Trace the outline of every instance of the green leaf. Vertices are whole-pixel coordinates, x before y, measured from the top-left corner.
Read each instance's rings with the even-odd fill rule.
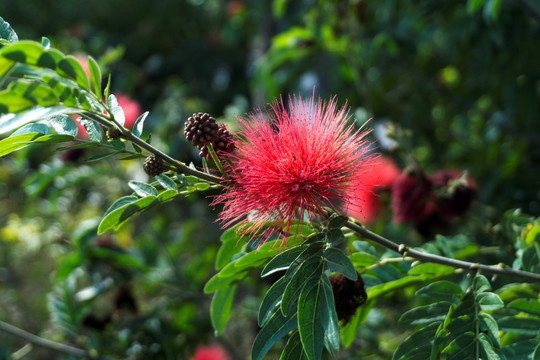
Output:
[[[234,227],[225,231],[221,236],[220,241],[221,239],[222,244],[218,251],[216,258],[216,262],[215,266],[218,270],[224,267],[231,260],[233,256],[239,253],[245,244],[246,242],[245,238],[241,238],[238,232],[238,227]]]
[[[467,12],[470,14],[472,14],[476,12],[483,6],[486,1],[487,0],[468,0],[467,5]]]
[[[356,252],[351,255],[351,259],[356,269],[360,270],[360,271],[364,268],[375,264],[379,262],[379,259],[375,256],[371,254],[364,252]]]
[[[164,203],[172,200],[179,195],[177,190],[176,190],[171,189],[167,190],[160,192],[157,198],[157,199],[160,203]]]
[[[108,105],[114,118],[119,124],[123,126],[125,123],[125,116],[124,112],[122,108],[119,104],[115,95],[111,94],[108,98]]]
[[[319,277],[313,277],[312,280],[308,281],[305,286],[300,295],[298,303],[298,327],[305,354],[309,360],[321,360],[324,338],[324,328],[322,328],[320,307],[322,283]]]
[[[78,134],[78,128],[73,119],[69,116],[64,114],[60,114],[49,118],[47,120],[49,124],[58,134],[65,135],[70,135],[74,137]]]
[[[139,137],[142,135],[144,127],[144,123],[149,113],[148,111],[146,112],[144,112],[136,121],[133,127],[132,133],[136,136]]]
[[[438,264],[430,263],[422,263],[411,268],[408,273],[410,275],[419,275],[426,274],[435,275],[439,276],[452,274],[454,272],[454,268],[450,266]]]
[[[40,133],[26,133],[28,134],[23,134],[9,137],[0,141],[0,157],[4,156],[10,153],[20,149],[28,145],[28,141],[31,141],[44,135]]]
[[[270,260],[266,266],[263,269],[261,273],[261,277],[265,277],[276,272],[288,269],[290,265],[307,247],[303,245],[292,248],[279,254]]]
[[[229,320],[237,287],[237,285],[235,284],[228,287],[220,289],[214,294],[211,304],[210,311],[211,320],[212,324],[218,335],[222,334],[228,321]]]
[[[90,120],[82,118],[78,120],[82,125],[83,125],[87,132],[90,141],[98,143],[102,141],[103,137],[103,131],[101,127],[97,122]]]
[[[57,49],[46,49],[40,56],[36,64],[37,66],[54,70],[56,71],[57,66],[60,61],[65,58],[65,55]]]
[[[49,39],[46,37],[42,37],[41,45],[43,46],[45,50],[51,49],[50,48],[51,44]]]
[[[540,300],[531,299],[527,299],[521,298],[523,299],[518,299],[511,302],[507,305],[508,308],[513,309],[530,314],[540,316]]]
[[[440,322],[444,320],[452,303],[445,301],[440,301],[429,305],[419,306],[410,310],[406,312],[400,317],[399,322],[400,324],[417,325],[423,325],[428,324],[434,322]]]
[[[210,184],[206,182],[197,182],[199,183],[195,183],[194,185],[197,190],[202,191],[208,190],[210,188]]]
[[[481,275],[476,275],[473,281],[472,287],[477,293],[481,293],[485,291],[489,291],[491,290],[491,286],[489,282],[485,276]]]
[[[453,359],[466,359],[468,355],[472,354],[474,350],[470,348],[475,346],[476,335],[472,332],[467,332],[462,334],[452,341],[448,346],[443,349],[442,354],[452,355],[447,357],[448,360]]]
[[[478,336],[478,340],[477,340],[485,356],[481,359],[490,360],[501,360],[497,353],[488,339],[485,334],[481,333]]]
[[[69,135],[49,134],[51,135],[45,135],[36,139],[30,143],[37,144],[52,144],[65,142],[74,140],[74,136]]]
[[[520,318],[511,316],[507,316],[501,318],[497,321],[500,331],[515,333],[532,336],[536,336],[540,328],[540,318],[531,318],[533,317],[525,318]]]
[[[102,76],[100,68],[98,64],[94,58],[88,55],[87,66],[88,64],[90,85],[92,92],[99,97],[101,97],[101,86]]]
[[[488,292],[484,292],[486,293],[481,293],[477,295],[477,301],[480,306],[481,311],[490,311],[498,309],[504,307],[504,304],[500,298],[494,293]]]
[[[59,61],[57,65],[59,74],[66,76],[74,80],[80,86],[85,89],[89,89],[89,81],[87,77],[86,73],[82,66],[77,59],[72,56],[68,56],[63,59]]]
[[[111,152],[97,155],[86,159],[86,162],[93,162],[102,160],[113,156],[118,154],[120,152],[116,151],[113,151],[115,152]]]
[[[131,180],[128,184],[129,186],[137,195],[141,197],[152,196],[156,196],[158,195],[158,191],[154,186],[139,181]]]
[[[506,346],[501,349],[501,353],[505,356],[506,360],[520,360],[527,359],[532,353],[532,360],[540,360],[538,357],[540,354],[538,349],[540,348],[540,341],[533,339],[528,339],[521,341],[513,341],[510,345]],[[536,353],[534,352],[536,347]],[[535,359],[535,355],[537,356]]]
[[[285,277],[282,277],[272,285],[265,295],[260,305],[258,312],[258,323],[261,327],[270,317],[275,309],[278,305],[282,297],[284,291],[287,284]]]
[[[486,313],[479,313],[478,318],[480,325],[480,329],[487,334],[489,338],[496,346],[498,348],[500,347],[499,328],[495,319],[490,315]]]
[[[293,273],[284,291],[281,306],[281,310],[284,315],[290,315],[294,309],[293,305],[295,305],[298,298],[299,298],[300,294],[308,280],[313,277],[319,279],[323,270],[323,264],[320,256],[314,256],[309,258],[300,265],[297,271]]]
[[[428,296],[430,297],[448,301],[453,300],[459,300],[463,294],[463,291],[460,286],[453,282],[445,280],[441,280],[427,285],[416,291],[416,296]]]
[[[344,251],[337,248],[331,247],[324,250],[324,254],[323,256],[326,260],[326,266],[329,271],[338,273],[342,274],[349,279],[353,281],[357,280],[358,276],[357,272],[350,258],[346,255]]]
[[[1,56],[13,61],[34,65],[36,64],[41,54],[43,53],[44,49],[39,43],[32,41],[22,40],[3,47],[0,51],[0,56]]]
[[[294,331],[287,342],[283,350],[281,355],[280,360],[300,360],[305,359],[305,354],[303,350],[302,345],[298,331]]]
[[[107,210],[104,215],[105,216],[111,212],[117,209],[126,205],[134,202],[138,200],[139,198],[135,196],[125,196],[116,200]]]
[[[345,237],[342,230],[338,228],[334,228],[329,231],[326,235],[326,241],[330,243],[334,246],[335,246],[339,244],[345,240]]]
[[[178,186],[177,185],[172,179],[165,175],[159,175],[155,176],[155,178],[164,189],[169,190],[173,190],[177,191],[178,190]]]
[[[40,123],[34,123],[32,124],[28,124],[20,128],[14,132],[9,136],[13,136],[31,133],[39,133],[44,135],[48,134],[48,126],[44,124]]]
[[[3,80],[14,66],[15,66],[15,62],[5,58],[1,57],[0,58],[0,84],[1,84]]]
[[[98,227],[98,235],[102,234],[107,231],[114,228],[118,227],[130,217],[138,212],[142,211],[149,206],[156,200],[156,196],[149,196],[140,199],[136,201],[126,204],[112,211],[103,218]]]
[[[278,310],[268,322],[258,333],[253,343],[251,355],[253,360],[261,360],[271,347],[279,340],[291,331],[297,327],[297,317],[295,316],[288,318],[284,317]]]
[[[16,33],[10,25],[10,24],[0,17],[0,38],[7,40],[10,43],[14,43],[18,41],[18,37]]]
[[[321,303],[321,319],[325,334],[329,344],[337,351],[339,350],[340,332],[332,286],[327,276],[322,276],[322,282],[323,280]]]
[[[432,323],[414,332],[399,345],[393,355],[392,359],[395,360],[405,359],[416,360],[428,360],[431,353],[432,343],[440,323]]]

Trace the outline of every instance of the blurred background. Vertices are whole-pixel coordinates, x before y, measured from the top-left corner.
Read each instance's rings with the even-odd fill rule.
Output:
[[[331,0],[271,1],[163,0],[152,2],[137,0],[1,0],[0,14],[16,31],[20,39],[40,40],[43,35],[60,51],[82,57],[91,55],[112,78],[112,93],[125,95],[124,109],[135,117],[150,110],[146,124],[154,145],[178,159],[200,165],[199,153],[183,137],[183,124],[193,112],[207,112],[234,129],[236,117],[265,105],[281,95],[314,93],[325,100],[337,94],[339,103],[348,105],[359,126],[370,118],[371,139],[398,172],[411,166],[430,175],[442,170],[465,171],[475,185],[475,200],[468,212],[436,229],[447,236],[464,233],[470,243],[497,249],[483,260],[499,259],[510,249],[512,240],[498,235],[496,225],[507,210],[520,208],[523,213],[540,216],[540,2],[528,0],[400,0]],[[218,209],[208,208],[208,193],[195,194],[144,213],[117,232],[97,238],[94,232],[103,212],[118,198],[131,193],[127,180],[148,180],[139,162],[110,159],[91,163],[84,161],[97,153],[70,154],[50,148],[28,148],[0,160],[0,319],[52,339],[127,359],[190,359],[205,346],[213,346],[214,359],[247,359],[257,328],[255,319],[260,295],[268,286],[256,274],[242,283],[225,336],[214,337],[208,314],[211,296],[201,293],[205,282],[211,277],[221,231],[215,221]],[[405,293],[388,300],[389,308],[379,311],[350,348],[341,352],[339,359],[388,359],[403,335],[399,327],[388,327],[381,319],[394,322],[410,301]],[[417,223],[393,223],[389,180],[387,191],[377,198],[378,212],[365,221],[383,235],[408,239],[414,244],[435,240],[434,233],[420,231]],[[29,359],[64,359],[61,355],[40,348],[29,349],[25,342],[0,332],[0,359],[24,355]]]

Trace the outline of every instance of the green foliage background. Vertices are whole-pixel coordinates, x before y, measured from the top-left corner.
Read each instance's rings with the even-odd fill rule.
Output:
[[[337,94],[342,104],[346,99],[361,123],[371,117],[373,126],[386,120],[407,131],[399,151],[390,154],[403,168],[413,156],[428,173],[443,168],[465,169],[475,178],[480,192],[473,210],[443,236],[433,237],[422,247],[481,262],[513,261],[524,231],[540,213],[540,108],[540,5],[528,0],[472,0],[461,2],[448,0],[406,1],[203,1],[67,1],[9,0],[0,2],[0,15],[15,28],[20,38],[38,40],[44,36],[65,53],[92,55],[113,78],[112,91],[127,93],[151,113],[146,124],[154,142],[175,158],[201,165],[196,151],[183,139],[183,123],[192,112],[208,112],[234,127],[234,116],[264,105],[273,97],[290,93],[311,95],[314,85],[322,99]],[[0,318],[43,336],[106,352],[122,358],[188,359],[198,344],[219,341],[239,360],[247,357],[257,331],[256,314],[260,298],[270,285],[259,279],[259,270],[239,284],[233,314],[222,337],[215,340],[209,314],[211,297],[201,290],[212,275],[221,232],[214,220],[219,209],[208,208],[210,193],[195,194],[151,209],[100,242],[95,239],[95,230],[104,212],[116,199],[131,193],[127,180],[147,180],[138,161],[124,162],[109,159],[93,163],[62,163],[53,147],[28,147],[0,161]],[[388,359],[412,330],[410,323],[395,324],[402,314],[416,306],[430,305],[414,292],[421,286],[411,282],[393,291],[382,290],[363,326],[353,333],[350,347],[340,352],[341,358]],[[382,234],[418,246],[421,238],[410,227],[391,224],[389,205],[373,228]],[[407,276],[409,268],[390,266],[366,278],[368,287]],[[128,289],[137,301],[137,312],[115,304],[119,289]],[[0,354],[7,354],[25,345],[20,340],[0,333]],[[517,298],[502,288],[507,282],[495,278],[493,287],[506,302]],[[28,357],[37,358],[60,356],[35,348]],[[365,244],[356,243],[355,251],[381,257]],[[105,324],[104,330],[89,326],[89,318]],[[471,281],[451,277],[465,289]],[[99,150],[87,149],[86,158],[100,154]],[[533,218],[506,210],[518,208]],[[362,269],[362,261],[352,258],[356,268]]]

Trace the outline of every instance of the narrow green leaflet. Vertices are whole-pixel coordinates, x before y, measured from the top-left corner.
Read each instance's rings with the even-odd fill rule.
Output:
[[[237,287],[234,283],[233,285],[220,289],[216,291],[213,297],[211,304],[210,312],[211,320],[212,324],[218,335],[222,333],[228,321],[230,316]]]
[[[139,198],[135,196],[125,196],[116,200],[107,210],[104,215],[105,216],[107,215],[113,211],[123,206],[134,202],[138,200]]]
[[[463,295],[463,291],[460,286],[453,282],[445,280],[440,280],[427,285],[416,291],[416,296],[428,296],[434,298],[445,300],[451,299],[457,302],[462,295]]]
[[[144,123],[149,113],[148,111],[146,112],[144,112],[136,121],[133,127],[132,133],[136,136],[139,137],[142,135],[144,127]]]
[[[79,121],[85,128],[87,132],[90,141],[98,143],[102,141],[103,137],[103,131],[100,125],[97,123],[93,121],[86,119],[80,119]]]
[[[1,56],[13,61],[25,63],[32,65],[36,64],[39,58],[45,49],[43,47],[40,43],[34,41],[22,40],[3,47],[0,51],[0,56]]]
[[[294,312],[295,308],[294,306],[304,287],[311,278],[319,279],[324,269],[321,257],[319,256],[314,256],[309,258],[301,264],[297,271],[294,272],[284,291],[281,306],[281,310],[284,315],[290,315]]]
[[[88,55],[87,66],[88,64],[90,87],[93,93],[99,97],[101,97],[101,82],[102,76],[101,71],[98,64],[94,58]]]
[[[44,135],[48,134],[48,130],[49,130],[47,125],[40,123],[34,123],[32,124],[28,124],[20,128],[14,132],[10,135],[11,137],[23,134],[34,133],[39,133]]]
[[[512,316],[506,316],[506,317],[499,318],[497,322],[500,330],[506,332],[516,333],[524,335],[533,336],[537,335],[540,328],[540,318],[535,318],[531,317],[525,318],[520,318]]]
[[[119,124],[123,126],[125,123],[125,115],[123,110],[119,104],[115,95],[111,94],[108,98],[108,104],[112,114],[114,118]]]
[[[432,323],[413,333],[400,344],[394,353],[392,359],[395,360],[405,359],[414,360],[426,360],[430,358],[433,339],[439,326],[439,323]]]
[[[158,175],[154,177],[165,190],[173,190],[177,191],[178,189],[178,187],[176,183],[169,177],[165,175]]]
[[[152,204],[157,198],[156,196],[148,196],[138,200],[124,205],[112,211],[105,216],[100,223],[98,227],[98,235],[102,234],[108,230],[119,227],[122,223],[126,221],[129,217],[143,210]]]
[[[85,71],[82,66],[77,59],[72,56],[67,56],[58,62],[57,67],[59,71],[59,74],[64,75],[72,79],[79,85],[84,89],[89,89],[89,82]]]
[[[332,247],[325,249],[323,257],[326,259],[326,266],[329,271],[338,273],[342,274],[349,279],[353,281],[356,281],[358,277],[356,270],[352,262],[348,256],[340,249]]]
[[[504,304],[500,298],[494,293],[488,292],[484,292],[486,293],[481,293],[477,295],[477,301],[480,306],[481,311],[490,311],[498,309],[504,307]]]
[[[234,227],[229,229],[228,229],[221,235],[220,239],[222,244],[217,253],[215,266],[218,270],[222,268],[229,263],[233,256],[239,253],[246,243],[246,239],[241,237],[238,231],[238,227]]]
[[[351,260],[356,269],[360,271],[364,268],[372,265],[377,263],[379,260],[377,257],[371,254],[364,252],[356,252],[351,255]]]
[[[517,299],[508,304],[508,308],[527,313],[533,315],[540,316],[540,300],[530,299]]]
[[[301,360],[306,359],[298,331],[294,331],[287,342],[283,350],[281,355],[280,360]]]
[[[139,196],[141,197],[152,196],[156,196],[158,195],[158,191],[156,188],[149,184],[144,183],[139,181],[131,180],[128,184],[131,189]]]
[[[295,316],[288,318],[284,317],[278,310],[266,325],[261,328],[254,341],[252,348],[252,360],[261,360],[271,347],[279,340],[291,331],[297,327],[297,317]]]
[[[259,326],[263,326],[270,317],[278,305],[281,300],[284,291],[287,284],[285,277],[282,277],[272,285],[265,295],[260,305],[258,313],[258,322]]]
[[[434,322],[440,322],[444,320],[452,303],[445,301],[441,301],[432,304],[423,306],[419,306],[408,311],[403,314],[399,319],[399,323],[403,324],[418,325],[428,324]]]
[[[78,133],[78,128],[73,119],[67,115],[63,114],[53,116],[47,119],[49,124],[58,134],[65,135],[70,135],[75,137]]]
[[[322,352],[324,341],[324,329],[322,325],[320,314],[320,306],[322,294],[322,282],[319,278],[315,277],[308,281],[305,286],[300,295],[298,303],[298,327],[305,354],[309,360],[321,360]]]
[[[0,157],[4,156],[10,153],[20,149],[28,145],[28,142],[36,139],[44,135],[40,133],[28,133],[9,137],[0,141]]]
[[[97,155],[86,159],[86,162],[93,162],[102,160],[113,156],[118,154],[120,152],[116,151],[112,151],[114,152],[110,152],[102,154]]]
[[[331,283],[326,275],[322,275],[322,279],[323,283],[321,301],[321,318],[326,338],[331,346],[337,351],[339,350],[340,332],[333,292]]]
[[[301,245],[283,252],[271,259],[268,263],[263,269],[261,273],[261,277],[265,277],[276,272],[288,269],[291,263],[305,250],[307,246]]]
[[[10,25],[10,24],[0,17],[0,38],[6,40],[10,43],[14,43],[18,41],[18,37],[16,33]]]

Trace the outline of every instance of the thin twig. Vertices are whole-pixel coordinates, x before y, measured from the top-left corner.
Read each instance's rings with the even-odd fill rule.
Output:
[[[42,338],[10,324],[0,321],[0,330],[10,334],[26,340],[36,345],[56,351],[62,353],[72,355],[77,357],[84,358],[100,360],[108,360],[109,358],[91,354],[84,350]]]
[[[366,229],[361,226],[350,221],[347,221],[344,226],[354,231],[363,237],[404,256],[410,257],[423,262],[435,263],[445,265],[470,271],[477,271],[484,274],[493,275],[513,276],[531,282],[540,282],[540,274],[516,270],[506,267],[502,267],[502,265],[492,266],[453,259],[445,257],[418,251],[410,248],[404,244],[397,244],[392,241],[385,238]]]
[[[109,127],[114,126],[121,130],[123,138],[132,142],[149,152],[162,158],[162,159],[170,164],[181,173],[194,176],[216,184],[221,184],[223,179],[219,177],[194,169],[181,162],[180,162],[154,147],[133,134],[130,130],[120,125],[114,118],[106,119],[100,116],[90,112],[84,112],[83,115],[105,126]]]

